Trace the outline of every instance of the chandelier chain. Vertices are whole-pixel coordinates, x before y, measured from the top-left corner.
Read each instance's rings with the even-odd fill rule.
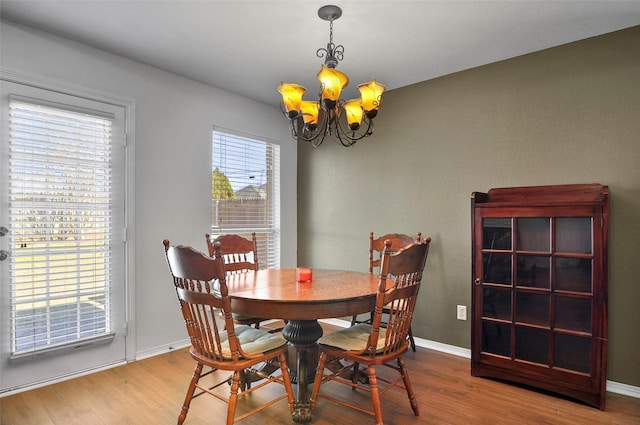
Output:
[[[333,19],[331,19],[330,22],[330,39],[329,41],[330,45],[333,45]]]

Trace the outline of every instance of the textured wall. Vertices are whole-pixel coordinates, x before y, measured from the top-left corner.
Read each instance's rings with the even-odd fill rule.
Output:
[[[367,270],[368,231],[414,233],[419,230],[433,238],[420,304],[414,322],[414,333],[419,337],[468,348],[470,344],[470,322],[456,321],[456,304],[471,305],[470,193],[497,187],[582,183],[600,183],[609,186],[611,195],[609,283],[609,380],[640,386],[640,336],[637,325],[640,321],[640,262],[638,256],[640,202],[640,27],[636,27],[435,79],[387,93],[376,123],[375,135],[348,149],[329,142],[317,149],[301,145],[299,151],[298,186],[298,262],[316,267]]]

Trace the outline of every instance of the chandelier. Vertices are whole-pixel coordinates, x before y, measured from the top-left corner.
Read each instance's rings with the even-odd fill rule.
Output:
[[[349,81],[347,75],[336,69],[337,63],[343,59],[344,47],[333,43],[333,22],[343,14],[339,6],[327,5],[318,9],[318,16],[330,23],[329,41],[326,48],[319,48],[315,54],[320,58],[324,58],[324,63],[317,75],[320,85],[318,100],[302,100],[306,88],[297,84],[282,83],[277,89],[282,96],[281,109],[289,121],[293,139],[310,142],[313,147],[320,146],[327,135],[333,136],[344,146],[351,146],[361,139],[373,134],[373,120],[382,101],[382,94],[387,88],[375,80],[359,85],[360,98],[344,101],[339,97]]]

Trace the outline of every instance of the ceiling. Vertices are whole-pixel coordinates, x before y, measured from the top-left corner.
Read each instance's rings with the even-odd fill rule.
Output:
[[[334,22],[334,44],[345,46],[344,58],[337,68],[349,75],[350,83],[344,98],[356,97],[356,85],[375,78],[390,90],[459,71],[640,24],[640,0],[620,1],[541,0],[469,1],[374,1],[355,0],[291,1],[135,0],[72,0],[0,0],[0,16],[4,19],[41,29],[274,106],[278,105],[279,97],[276,88],[283,81],[305,85],[312,97],[318,90],[316,75],[322,63],[315,51],[329,42],[329,23],[320,19],[316,12],[324,4],[336,4],[342,8],[342,17]]]

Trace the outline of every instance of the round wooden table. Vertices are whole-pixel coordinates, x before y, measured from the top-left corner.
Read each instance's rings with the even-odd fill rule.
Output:
[[[230,274],[227,279],[232,308],[235,313],[257,317],[285,319],[287,321],[282,334],[289,344],[289,362],[292,378],[298,384],[293,419],[297,423],[309,423],[312,418],[308,385],[313,382],[318,358],[317,340],[322,336],[323,331],[317,320],[324,318],[334,318],[369,312],[373,310],[379,281],[379,276],[368,273],[336,270],[313,270],[312,282],[296,283],[296,269],[269,269],[237,274]]]

